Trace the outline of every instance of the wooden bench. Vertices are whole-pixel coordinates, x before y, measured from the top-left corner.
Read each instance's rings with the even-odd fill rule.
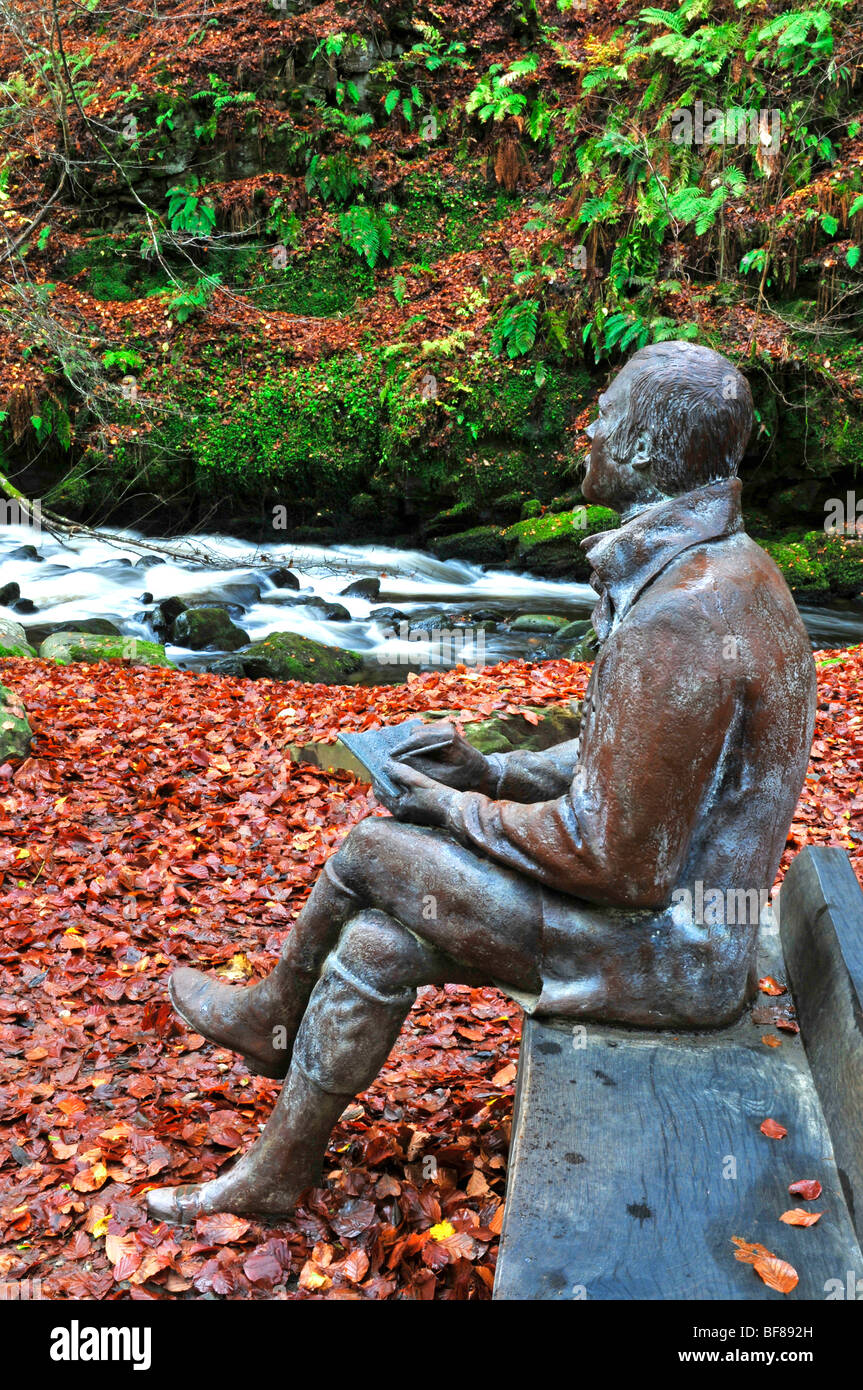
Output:
[[[795,1267],[800,1280],[789,1299],[863,1296],[863,1016],[863,895],[843,850],[807,848],[795,859],[780,895],[781,932],[765,930],[759,944],[759,973],[792,984],[802,1035],[798,1036],[752,1021],[749,1009],[734,1027],[710,1033],[673,1035],[595,1026],[573,1029],[570,1022],[526,1020],[521,1048],[505,1212],[494,1292],[496,1300],[783,1299],[736,1257],[732,1236],[762,1244]],[[799,1205],[823,1212],[819,1223],[806,1229],[780,1223],[780,1213]],[[824,1191],[812,1204],[788,1194],[789,1183],[817,1177]],[[761,1122],[768,1116],[787,1127],[787,1137],[776,1141],[760,1133]],[[782,1038],[782,1047],[770,1048],[760,1040],[765,1033]]]

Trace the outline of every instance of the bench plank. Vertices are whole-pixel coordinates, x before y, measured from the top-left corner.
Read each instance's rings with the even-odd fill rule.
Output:
[[[790,981],[795,995],[803,1040],[833,1143],[840,1175],[859,1239],[863,1240],[863,894],[847,856],[840,847],[807,847],[793,860],[780,892],[780,927]]]
[[[734,1027],[713,1033],[670,1035],[588,1025],[580,1034],[561,1022],[526,1019],[521,1051],[505,1213],[494,1294],[496,1299],[696,1299],[767,1300],[786,1297],[764,1285],[750,1266],[735,1261],[732,1235],[762,1244],[795,1267],[801,1279],[789,1298],[823,1300],[836,1286],[863,1277],[863,1258],[847,1209],[827,1127],[800,1038],[784,1034],[782,1048],[770,1049],[760,1042],[765,1026],[753,1026],[748,1010]],[[788,1195],[789,1182],[817,1177],[824,1193],[810,1208],[824,1212],[818,1225],[808,1228],[788,1227],[777,1218],[790,1207],[810,1205]],[[760,962],[761,973],[783,974],[775,931]],[[788,1138],[773,1141],[760,1133],[760,1122],[770,1116],[788,1128]]]

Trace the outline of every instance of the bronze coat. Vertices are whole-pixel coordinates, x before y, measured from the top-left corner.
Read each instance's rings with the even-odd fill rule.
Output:
[[[814,725],[817,676],[807,634],[784,580],[772,560],[742,529],[739,480],[731,479],[658,503],[615,532],[592,536],[582,543],[591,560],[600,600],[593,616],[602,645],[588,687],[580,745],[497,759],[499,799],[469,791],[454,799],[449,828],[460,840],[547,886],[543,998],[527,1005],[543,1012],[632,1015],[632,1021],[661,1023],[689,977],[695,1018],[705,992],[727,987],[729,1014],[741,1005],[751,965],[757,920],[688,922],[678,889],[688,889],[694,903],[712,889],[739,904],[736,894],[771,889],[806,772]],[[629,931],[625,950],[609,950],[615,932],[604,931],[605,955],[595,941],[602,922],[638,931],[638,964],[627,967],[621,956],[634,957],[635,941]],[[588,903],[604,905],[605,912],[584,911]],[[649,1003],[651,974],[656,998]]]

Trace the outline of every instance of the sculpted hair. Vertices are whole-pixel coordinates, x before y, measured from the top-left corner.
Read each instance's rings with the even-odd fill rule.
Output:
[[[755,420],[751,392],[745,377],[723,356],[709,348],[681,341],[646,346],[635,353],[625,367],[631,374],[629,408],[609,443],[615,457],[630,458],[639,446],[649,451],[651,479],[664,494],[677,494],[736,474]]]

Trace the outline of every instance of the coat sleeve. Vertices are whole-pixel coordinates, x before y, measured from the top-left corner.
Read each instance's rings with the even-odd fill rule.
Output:
[[[488,759],[495,798],[527,803],[551,799],[564,793],[572,781],[579,754],[579,739],[575,738],[539,752],[517,750],[509,753],[489,755]]]
[[[603,904],[625,907],[657,907],[667,903],[678,878],[702,802],[718,775],[725,745],[742,697],[734,666],[722,659],[725,626],[705,604],[672,594],[638,614],[637,609],[609,640],[600,658],[590,718],[568,791],[559,796],[529,805],[466,791],[453,799],[447,827],[456,837],[502,863],[557,890]]]

